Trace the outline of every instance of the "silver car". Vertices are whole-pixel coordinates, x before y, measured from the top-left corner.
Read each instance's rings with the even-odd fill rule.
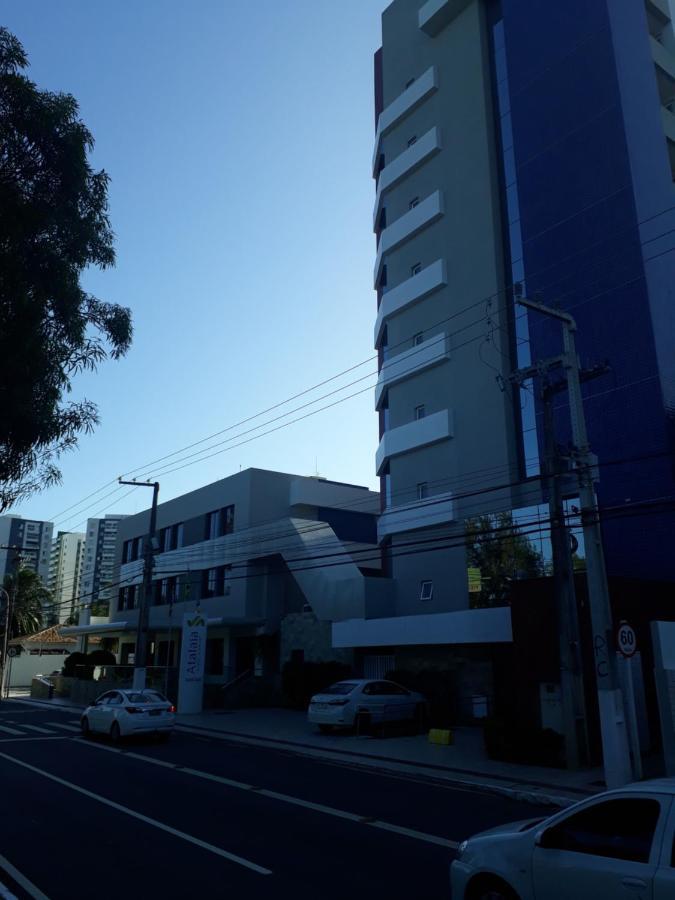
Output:
[[[389,722],[411,720],[423,726],[426,716],[426,701],[423,695],[390,681],[362,679],[349,679],[338,682],[311,698],[308,713],[308,722],[317,725],[322,732],[328,732],[337,727],[355,727],[359,733],[367,731],[371,725]]]
[[[457,858],[451,865],[451,900],[616,900],[672,900],[675,896],[675,779],[669,778],[638,783],[594,796],[550,817],[502,826],[472,837],[460,845]]]

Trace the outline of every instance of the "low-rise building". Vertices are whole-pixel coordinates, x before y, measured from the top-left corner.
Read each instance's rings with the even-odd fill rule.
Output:
[[[362,487],[328,480],[257,469],[249,469],[159,505],[149,619],[149,665],[177,666],[183,614],[198,608],[208,621],[206,684],[223,684],[245,673],[274,676],[289,659],[310,661],[351,660],[351,651],[333,650],[330,625],[335,621],[386,614],[390,609],[390,585],[381,576],[381,557],[377,543],[378,494]],[[117,594],[108,625],[99,632],[117,639],[118,662],[123,666],[133,661],[142,584],[144,540],[149,528],[149,510],[119,521],[114,582]]]

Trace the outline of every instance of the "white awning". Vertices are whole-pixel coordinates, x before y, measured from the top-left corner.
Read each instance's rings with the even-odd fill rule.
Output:
[[[513,641],[510,607],[455,611],[443,613],[367,619],[351,619],[332,624],[332,647],[339,648],[416,645],[443,645],[509,643]]]

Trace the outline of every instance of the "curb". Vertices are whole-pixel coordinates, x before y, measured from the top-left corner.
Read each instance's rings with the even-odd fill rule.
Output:
[[[374,771],[390,775],[412,777],[430,783],[493,794],[521,802],[549,807],[566,808],[596,792],[571,788],[570,793],[578,794],[578,797],[551,793],[537,785],[526,783],[516,787],[510,778],[508,785],[496,784],[492,781],[480,781],[480,774],[427,763],[417,763],[381,756],[369,755],[347,750],[337,750],[317,747],[299,742],[176,723],[176,730],[231,742],[266,747],[365,771]],[[61,709],[80,713],[86,707],[77,705],[61,703],[56,704],[48,700],[10,698],[11,701],[43,708]],[[469,775],[476,776],[476,780],[462,776]],[[419,768],[428,770],[420,773]]]
[[[361,770],[397,776],[413,777],[417,780],[446,787],[455,786],[463,789],[493,794],[526,803],[559,808],[569,807],[594,793],[576,790],[578,798],[548,792],[530,784],[520,786],[495,784],[491,781],[474,780],[461,777],[462,771],[423,763],[414,763],[387,757],[372,756],[351,751],[330,750],[285,740],[210,729],[202,727],[177,724],[176,730],[231,742],[266,747]],[[418,771],[420,767],[448,773],[446,777]]]

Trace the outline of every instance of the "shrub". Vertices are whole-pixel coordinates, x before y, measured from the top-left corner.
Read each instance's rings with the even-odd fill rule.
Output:
[[[76,673],[76,667],[84,665],[86,660],[86,654],[77,651],[69,654],[65,659],[63,667],[63,675],[67,677],[75,677]]]
[[[544,729],[529,725],[520,725],[515,722],[500,718],[487,719],[484,725],[484,739],[486,751],[490,758],[511,762],[559,767],[563,764],[563,752],[564,740],[562,736],[551,729]]]

